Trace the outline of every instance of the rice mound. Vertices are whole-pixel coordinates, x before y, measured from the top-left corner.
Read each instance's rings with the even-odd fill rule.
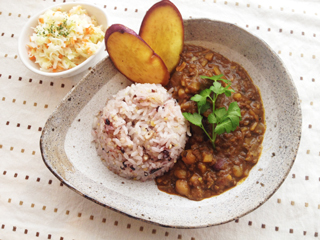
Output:
[[[132,85],[120,91],[109,100],[103,110],[98,113],[93,122],[93,134],[98,154],[107,168],[122,177],[143,181],[157,177],[171,169],[184,148],[187,140],[187,134],[190,135],[188,123],[183,116],[179,105],[169,92],[165,88],[158,84],[132,84]]]

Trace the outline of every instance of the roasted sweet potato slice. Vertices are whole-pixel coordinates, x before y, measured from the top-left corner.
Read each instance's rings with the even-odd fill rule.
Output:
[[[148,44],[162,59],[166,65],[170,73],[174,70],[178,63],[180,58],[180,55],[183,49],[184,39],[184,28],[182,16],[177,8],[173,3],[168,0],[162,0],[151,7],[147,12],[143,20],[141,25],[139,34]]]
[[[105,36],[105,45],[111,59],[117,69],[129,79],[134,82],[141,83],[153,83],[165,85],[168,83],[170,75],[164,62],[144,40],[132,30],[120,24],[114,24],[107,29]]]

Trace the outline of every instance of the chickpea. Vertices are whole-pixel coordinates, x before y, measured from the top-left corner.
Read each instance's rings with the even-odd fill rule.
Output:
[[[186,111],[191,105],[189,101],[187,102],[186,102],[180,105],[181,109],[181,110]]]
[[[239,101],[241,98],[242,97],[240,93],[235,93],[233,96],[234,100]]]
[[[241,177],[243,175],[243,171],[242,166],[237,166],[236,164],[234,167],[233,165],[232,172],[233,170],[233,175],[236,177]]]
[[[200,164],[199,162],[197,166],[198,168],[201,172],[203,174],[206,172],[207,168],[205,164],[200,162]]]
[[[186,180],[177,180],[175,186],[176,191],[180,194],[185,196],[189,196],[190,192],[190,188]]]
[[[201,182],[200,184],[200,179],[201,179],[197,174],[193,174],[191,178],[189,180],[191,185],[193,185],[195,187],[200,186]]]
[[[187,176],[187,172],[185,170],[181,169],[177,169],[174,171],[174,175],[178,178],[181,179],[185,179]]]
[[[192,150],[188,150],[184,152],[187,152],[182,154],[182,159],[185,164],[191,164],[195,163],[196,159],[195,155],[192,152]]]
[[[201,199],[199,200],[203,199],[204,194],[205,194],[202,188],[198,187],[194,188],[191,189],[191,194],[193,198],[193,199],[198,200],[196,199]]]
[[[181,86],[185,87],[186,86],[186,82],[185,79],[181,79]]]
[[[229,181],[231,181],[232,180],[232,176],[230,174],[225,178]]]
[[[178,92],[179,97],[182,98],[184,96],[185,92],[186,91],[182,88],[180,88]]]
[[[201,86],[199,82],[192,82],[188,87],[189,91],[193,92],[197,92],[200,88]]]
[[[259,123],[255,129],[254,132],[260,134],[261,134],[265,131],[265,127],[263,123]]]

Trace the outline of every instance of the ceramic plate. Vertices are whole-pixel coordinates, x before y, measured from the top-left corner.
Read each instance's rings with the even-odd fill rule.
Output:
[[[200,201],[192,201],[184,198],[159,191],[154,181],[144,182],[123,179],[109,171],[102,163],[96,152],[91,134],[91,128],[94,116],[105,104],[108,97],[132,83],[116,70],[109,58],[104,59],[91,70],[63,100],[47,121],[40,140],[42,155],[45,163],[55,176],[74,191],[97,203],[132,217],[163,226],[181,228],[194,228],[210,226],[228,222],[247,214],[261,205],[277,190],[288,174],[295,159],[299,144],[301,131],[301,111],[297,92],[293,82],[282,62],[266,43],[242,29],[232,24],[203,19],[185,21],[185,41],[207,47],[242,65],[247,71],[260,90],[264,104],[267,127],[263,143],[263,150],[260,160],[251,171],[249,177],[242,183],[221,195]]]

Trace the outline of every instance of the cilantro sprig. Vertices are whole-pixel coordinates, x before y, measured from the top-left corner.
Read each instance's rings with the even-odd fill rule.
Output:
[[[211,87],[203,90],[198,94],[194,95],[190,100],[197,102],[198,112],[192,114],[188,112],[184,112],[183,115],[188,121],[195,125],[199,127],[203,130],[210,140],[215,149],[215,142],[217,135],[227,132],[228,133],[235,130],[239,126],[239,122],[241,119],[241,114],[240,109],[236,101],[229,104],[228,110],[224,107],[216,109],[215,104],[217,99],[219,95],[224,94],[229,98],[234,91],[234,90],[230,88],[231,84],[231,80],[224,79],[222,74],[211,77],[201,76],[200,78],[207,79],[214,81]],[[212,124],[212,132],[211,137],[204,127],[202,122],[203,118],[202,114],[210,108],[212,106],[212,113],[208,114],[207,121]],[[219,81],[225,82],[228,85],[224,88]]]

